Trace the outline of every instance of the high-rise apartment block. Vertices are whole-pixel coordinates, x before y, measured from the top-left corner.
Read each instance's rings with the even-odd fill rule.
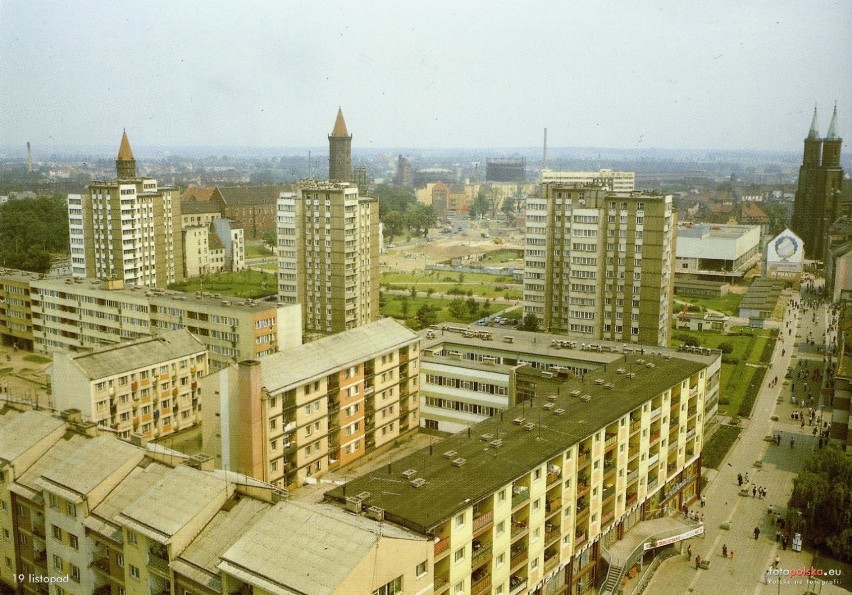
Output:
[[[416,429],[419,423],[419,336],[393,319],[386,318],[359,328],[285,350],[259,361],[243,361],[207,378],[202,381],[203,441],[205,451],[215,458],[217,466],[240,472],[283,487],[301,484],[309,477],[322,475],[387,445],[400,436]]]
[[[378,200],[359,196],[357,187],[347,183],[306,180],[301,182],[298,193],[282,193],[278,202],[279,298],[283,303],[301,304],[304,331],[317,333],[337,333],[377,320],[379,312],[378,261],[379,235]]]
[[[351,147],[352,135],[348,133],[345,121],[341,109],[339,108],[332,133],[328,136],[329,146],[329,181],[346,182],[350,182],[352,173],[351,160]]]
[[[110,428],[121,437],[129,438],[132,433],[152,439],[165,436],[200,422],[200,379],[208,373],[208,349],[186,329],[164,332],[157,336],[97,349],[86,353],[55,352],[51,373],[53,407],[60,410],[75,409],[80,411],[83,419]]]
[[[432,541],[406,529],[350,513],[332,505],[288,502],[281,490],[246,476],[213,468],[211,459],[201,456],[191,457],[158,445],[150,448],[141,439],[132,444],[102,433],[70,410],[59,417],[36,411],[19,412],[6,407],[0,413],[0,590],[26,594],[106,595],[111,594],[144,595],[174,593],[185,595],[269,594],[348,595],[355,593],[427,593],[432,585]]]
[[[88,186],[85,194],[68,195],[69,226],[72,273],[75,277],[87,277],[122,281],[128,284],[150,287],[162,287],[183,279],[180,203],[177,188],[158,185],[156,180],[137,176],[135,160],[125,131],[116,161],[117,178],[109,181],[95,181]]]
[[[524,297],[524,310],[537,316],[545,329],[554,332],[565,332],[579,339],[601,339],[664,346],[670,345],[674,274],[676,217],[672,210],[672,197],[642,192],[613,192],[602,186],[549,183],[540,185],[539,195],[526,201],[526,231]]]
[[[619,356],[613,364],[566,381],[565,389],[548,395],[537,393],[504,412],[444,440],[438,448],[428,447],[326,492],[326,498],[352,511],[374,516],[434,539],[434,594],[466,594],[587,593],[602,582],[607,571],[615,585],[645,550],[658,547],[657,537],[669,537],[665,544],[704,532],[700,524],[672,518],[657,519],[664,510],[680,510],[700,496],[701,450],[704,437],[704,403],[707,387],[707,363],[646,351]],[[606,556],[606,551],[630,540],[622,549],[624,557]]]
[[[804,242],[805,253],[808,258],[818,260],[825,260],[830,226],[841,216],[841,190],[844,174],[840,164],[842,141],[837,132],[837,111],[835,106],[827,136],[821,139],[818,132],[817,111],[815,107],[810,130],[804,142],[803,162],[799,172],[798,188],[796,192],[791,227]]]

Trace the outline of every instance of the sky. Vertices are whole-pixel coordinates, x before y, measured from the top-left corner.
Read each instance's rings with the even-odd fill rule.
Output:
[[[124,128],[133,145],[229,147],[324,147],[340,106],[353,139],[353,148],[540,147],[546,127],[550,147],[800,150],[817,103],[821,135],[826,133],[835,100],[840,135],[852,139],[852,3],[847,0],[720,0],[712,2],[572,0],[531,2],[459,1],[179,1],[168,0],[47,2],[40,0],[2,0],[0,7],[0,145],[69,146],[117,146]]]

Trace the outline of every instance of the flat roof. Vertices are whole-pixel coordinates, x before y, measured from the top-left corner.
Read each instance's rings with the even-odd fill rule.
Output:
[[[487,496],[622,417],[665,390],[707,367],[710,358],[684,358],[646,353],[637,355],[625,355],[603,368],[589,372],[582,378],[567,379],[562,385],[551,410],[544,409],[543,403],[522,403],[442,441],[439,448],[426,448],[329,491],[325,496],[338,501],[367,491],[370,495],[363,506],[376,506],[385,510],[385,518],[422,533],[427,533],[457,512]],[[422,487],[414,487],[400,473],[410,469],[416,470],[416,477],[426,480]],[[586,403],[570,394],[574,389],[591,396]],[[521,417],[534,425],[530,431],[513,421]],[[497,448],[489,447],[490,440],[498,438],[504,442]],[[454,466],[452,459],[464,458],[463,466]],[[617,370],[636,373],[632,379]],[[447,451],[456,451],[449,459],[443,455]],[[486,442],[482,435],[491,435]]]
[[[289,389],[302,384],[307,380],[325,375],[354,363],[387,351],[400,348],[420,338],[418,334],[391,318],[384,318],[371,323],[309,343],[284,349],[274,354],[269,355],[260,360],[262,382],[270,393]]]
[[[116,439],[110,435],[100,435],[92,438],[52,468],[43,472],[36,484],[45,489],[56,492],[65,492],[62,496],[75,501],[71,494],[77,494],[77,500],[81,499],[115,472],[126,465],[134,456],[140,461],[145,452],[136,446]]]
[[[186,329],[180,329],[128,342],[97,349],[93,351],[76,355],[71,355],[70,359],[84,372],[89,379],[98,379],[145,367],[149,367],[162,362],[186,357],[207,351],[206,347]]]
[[[699,239],[707,237],[711,237],[721,239],[737,239],[749,233],[759,232],[760,226],[756,225],[722,224],[707,224],[705,223],[693,224],[686,222],[680,222],[677,228],[677,238],[686,238]]]
[[[234,484],[229,485],[211,474],[184,465],[180,465],[171,470],[132,503],[124,508],[116,517],[117,522],[138,531],[155,540],[165,544],[176,533],[219,496],[229,489],[234,490]]]
[[[65,424],[64,420],[36,411],[26,411],[12,415],[5,412],[0,417],[0,459],[12,463],[30,448]]]
[[[313,504],[282,501],[266,513],[261,521],[256,523],[223,555],[219,569],[256,584],[274,593],[300,593],[306,595],[326,595],[332,593],[382,537],[413,540],[422,540],[423,538],[399,527],[350,513],[338,507],[326,504]]]
[[[41,492],[42,487],[37,483],[42,474],[59,465],[85,446],[92,438],[68,430],[61,439],[57,442],[40,457],[22,474],[16,477],[15,483],[10,486],[10,490],[29,499],[40,501],[42,497]]]

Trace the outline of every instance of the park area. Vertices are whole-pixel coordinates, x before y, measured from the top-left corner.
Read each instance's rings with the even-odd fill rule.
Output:
[[[169,285],[169,289],[185,292],[203,291],[212,293],[216,293],[226,296],[250,299],[261,299],[276,294],[277,290],[276,274],[250,270],[245,270],[238,272],[225,272],[210,274],[199,277],[188,279],[182,282]]]
[[[777,331],[768,329],[754,329],[746,327],[734,327],[733,332],[725,334],[708,331],[674,331],[672,345],[676,348],[684,344],[716,349],[721,349],[723,353],[721,374],[719,412],[730,417],[750,417],[752,408],[766,371],[766,364],[769,360],[776,341]]]

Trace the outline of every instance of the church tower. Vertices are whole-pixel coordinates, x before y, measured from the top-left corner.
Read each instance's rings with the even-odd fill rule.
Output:
[[[817,120],[817,111],[815,107],[810,130],[804,141],[803,163],[800,168],[791,227],[803,240],[806,258],[824,261],[829,228],[841,216],[840,201],[843,171],[840,165],[840,155],[842,140],[837,133],[837,111],[835,106],[827,136],[823,139],[819,136]]]
[[[116,160],[117,179],[131,179],[136,178],[136,162],[125,130],[123,133],[119,150]]]
[[[351,145],[352,135],[348,133],[347,129],[341,109],[339,108],[333,130],[332,134],[328,136],[329,144],[329,181],[347,182],[351,182]]]

